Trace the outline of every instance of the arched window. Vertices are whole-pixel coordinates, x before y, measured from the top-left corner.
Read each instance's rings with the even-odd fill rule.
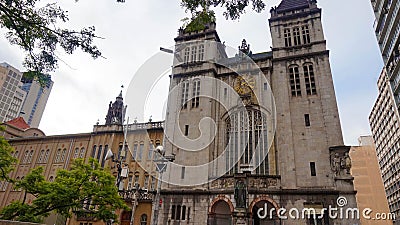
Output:
[[[292,46],[291,37],[291,32],[289,28],[285,28],[284,31],[284,37],[285,43],[285,47],[289,47]]]
[[[53,182],[54,178],[55,177],[51,176],[49,178],[49,182]]]
[[[62,150],[62,154],[61,157],[60,162],[64,162],[66,155],[67,150],[65,148]]]
[[[191,53],[191,61],[194,62],[197,60],[197,46],[192,46]]]
[[[147,225],[147,215],[146,214],[142,214],[140,218],[140,225]]]
[[[142,141],[139,145],[139,147],[137,155],[137,160],[140,160],[138,161],[142,160],[143,153],[144,149],[144,144]]]
[[[28,161],[29,164],[32,160],[34,152],[32,149],[29,154]]]
[[[85,154],[85,149],[83,146],[80,151],[80,156],[78,157],[83,158],[84,158]]]
[[[316,88],[315,75],[314,77],[313,65],[310,63],[306,63],[308,64],[304,64],[303,68],[304,72],[304,77],[305,81],[306,91],[307,95],[313,95],[317,94]]]
[[[97,153],[97,159],[99,162],[101,157],[102,151],[102,147],[104,146],[100,145],[99,145]]]
[[[29,154],[29,150],[28,150],[26,151],[25,152],[24,157],[22,162],[25,163],[29,162],[28,161]]]
[[[303,44],[309,44],[310,42],[310,34],[308,25],[303,25],[302,28]]]
[[[291,94],[293,96],[301,96],[300,80],[299,69],[297,65],[294,65],[289,67],[289,78],[290,82]]]
[[[19,154],[19,151],[15,151],[14,155],[12,155],[16,158],[18,158]]]
[[[184,53],[184,63],[188,63],[189,62],[190,48],[188,47],[186,47]]]
[[[294,26],[293,31],[294,45],[297,46],[295,45],[300,45],[301,43],[300,29],[299,27],[295,27]]]
[[[44,159],[44,163],[47,163],[49,157],[50,151],[51,150],[47,149],[45,155]]]
[[[56,163],[60,161],[61,153],[61,149],[58,149],[56,153],[56,155],[54,161]]]
[[[44,163],[45,150],[43,150],[45,149],[41,150],[37,161],[39,163]]]
[[[189,82],[186,80],[182,82],[182,86],[181,99],[182,108],[185,109],[187,108],[187,103],[189,95]]]
[[[148,160],[152,160],[153,155],[154,147],[153,141],[150,141],[149,144],[149,148],[147,158]]]
[[[78,158],[79,156],[79,148],[75,148],[74,153],[74,159]]]
[[[204,49],[205,51],[204,46],[202,43],[200,46],[199,44],[199,55],[198,59],[199,61],[203,61],[204,59]]]
[[[138,144],[136,141],[133,146],[132,157],[133,160],[136,160],[137,151],[138,149]]]
[[[93,148],[91,156],[93,158],[95,158],[96,151],[96,147],[98,146],[94,145]]]
[[[239,110],[231,114],[229,118],[226,119],[227,131],[227,141],[226,164],[226,169],[230,174],[237,173],[242,166],[249,168],[255,168],[257,174],[268,174],[268,141],[267,136],[268,132],[266,115],[257,109],[247,109],[245,110]]]
[[[108,149],[108,145],[105,145],[104,148],[101,160],[101,167],[104,167],[105,163],[105,157],[107,153]],[[84,154],[83,153],[82,158],[84,158]],[[82,148],[83,150],[84,153],[84,148]]]
[[[193,90],[192,97],[193,95],[192,104],[192,108],[197,108],[199,105],[200,88],[200,81],[199,79],[195,79],[193,82]]]
[[[137,186],[139,186],[139,172],[135,172],[134,184],[135,188]]]

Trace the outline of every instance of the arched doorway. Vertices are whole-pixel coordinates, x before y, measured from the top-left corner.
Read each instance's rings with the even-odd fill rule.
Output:
[[[123,211],[121,215],[121,225],[128,225],[130,224],[131,216],[132,212],[130,211]]]
[[[226,201],[220,200],[219,200],[212,205],[211,212],[209,215],[209,225],[232,225],[232,215],[231,210],[229,205]]]
[[[277,210],[275,206],[270,202],[265,200],[261,200],[254,204],[252,210],[252,224],[250,225],[280,225],[280,223],[279,219],[277,215]],[[260,215],[263,217],[265,216],[265,218],[261,218],[259,217],[258,212],[261,208]]]

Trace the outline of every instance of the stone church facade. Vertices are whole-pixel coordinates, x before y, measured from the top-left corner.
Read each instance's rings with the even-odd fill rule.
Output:
[[[345,212],[357,208],[353,179],[350,174],[351,161],[348,155],[349,147],[344,146],[329,60],[329,52],[326,47],[321,20],[321,11],[314,0],[282,0],[279,6],[272,8],[269,22],[272,39],[272,51],[252,53],[250,47],[244,39],[236,56],[228,57],[226,48],[219,38],[215,24],[210,24],[202,31],[190,32],[180,29],[176,42],[175,55],[171,77],[166,119],[164,144],[165,154],[174,156],[174,162],[169,164],[163,178],[158,216],[158,224],[222,225],[231,224],[360,224],[357,218],[346,218]],[[345,213],[334,216],[328,216],[328,207],[335,208]],[[298,209],[300,218],[290,218],[289,209]],[[258,212],[264,213],[268,209],[265,218],[261,218]],[[287,209],[286,214],[278,210]]]

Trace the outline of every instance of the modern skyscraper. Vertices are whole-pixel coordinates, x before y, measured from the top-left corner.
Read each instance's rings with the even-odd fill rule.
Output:
[[[369,119],[372,132],[376,147],[376,152],[388,202],[389,206],[391,212],[396,214],[396,218],[400,216],[400,180],[398,179],[400,167],[399,156],[400,158],[400,143],[399,116],[389,80],[384,68],[377,82],[378,85],[379,93],[378,97],[370,114]]]
[[[158,224],[207,224],[212,225],[249,224],[359,224],[358,219],[330,218],[322,208],[330,207],[357,208],[350,170],[349,147],[344,146],[329,61],[329,52],[326,47],[321,20],[321,11],[314,0],[282,0],[278,7],[272,8],[269,22],[272,39],[272,51],[253,53],[244,39],[238,53],[232,57],[227,56],[226,46],[222,44],[214,23],[205,26],[203,30],[191,32],[181,28],[175,40],[175,55],[170,83],[166,120],[164,146],[166,156],[175,155],[175,161],[168,165],[161,191],[162,208],[153,215],[159,215]],[[311,218],[289,218],[285,220],[276,213],[280,208],[300,210],[314,208]],[[260,217],[259,211],[266,212],[265,217]],[[346,204],[336,200],[346,198]]]
[[[51,75],[47,75],[47,80],[44,86],[42,86],[36,81],[30,78],[22,77],[22,84],[23,82],[22,89],[27,93],[25,100],[23,104],[22,111],[21,115],[25,120],[31,127],[38,127],[40,123],[42,116],[54,83],[51,79]]]
[[[399,40],[400,32],[400,22],[399,24],[400,16],[399,10],[400,8],[400,1],[384,0],[371,0],[372,6],[375,13],[376,20],[374,25],[377,39],[382,55],[384,62],[386,70],[393,92],[395,100],[397,107],[400,103],[399,89],[400,79],[399,61],[400,57],[400,45],[399,47],[400,39]]]
[[[6,63],[0,63],[0,88],[1,86],[0,95],[0,122],[8,121],[18,117],[20,114],[24,100],[25,100],[26,92],[21,89],[22,85],[21,80],[23,74],[18,70],[10,65]]]
[[[36,81],[30,78],[24,77],[22,72],[21,72],[7,63],[0,63],[0,83],[1,87],[0,94],[0,122],[7,122],[20,116],[32,127],[38,127],[53,85],[53,82],[50,75],[47,75],[47,81],[43,87]]]
[[[377,39],[382,55],[384,63],[384,67],[378,81],[379,94],[369,118],[373,137],[375,141],[378,160],[389,206],[391,212],[396,214],[396,218],[395,225],[400,225],[400,182],[399,178],[400,170],[400,163],[398,159],[400,156],[400,133],[399,126],[400,120],[398,109],[400,105],[400,65],[399,61],[400,55],[400,22],[400,15],[399,11],[400,7],[400,1],[384,0],[371,0],[376,19],[374,25]]]

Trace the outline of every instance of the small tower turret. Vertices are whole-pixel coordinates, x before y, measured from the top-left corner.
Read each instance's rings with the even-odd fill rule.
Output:
[[[122,94],[122,89],[120,93],[116,98],[116,99],[113,104],[110,100],[108,112],[105,119],[106,120],[105,125],[118,124],[122,125],[124,121],[124,116],[126,112],[126,106],[124,106]]]

